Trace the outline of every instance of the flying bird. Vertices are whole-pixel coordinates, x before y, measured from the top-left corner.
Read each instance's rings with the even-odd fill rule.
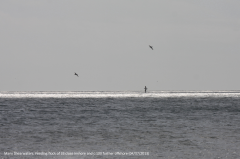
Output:
[[[153,47],[149,45],[149,46],[153,51]]]
[[[76,75],[78,77],[79,77],[77,73],[73,74]]]

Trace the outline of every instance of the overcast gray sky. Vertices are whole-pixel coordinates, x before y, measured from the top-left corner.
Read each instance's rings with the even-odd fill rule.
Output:
[[[240,0],[234,0],[0,0],[0,7],[0,91],[106,91],[143,90],[145,85],[151,90],[240,90],[240,75],[239,71],[240,65]],[[153,46],[154,50],[149,49],[149,45]],[[74,76],[74,72],[78,73],[79,77]]]

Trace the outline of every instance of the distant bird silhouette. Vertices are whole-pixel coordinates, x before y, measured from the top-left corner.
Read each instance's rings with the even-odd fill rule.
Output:
[[[79,77],[77,73],[73,74],[76,75],[78,77]]]
[[[149,45],[149,46],[153,51],[153,47]]]

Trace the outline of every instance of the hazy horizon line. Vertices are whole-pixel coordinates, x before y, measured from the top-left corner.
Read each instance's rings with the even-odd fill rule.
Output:
[[[144,92],[144,90],[0,90],[0,92]],[[230,91],[230,92],[233,91],[240,91],[240,90],[150,90],[146,92],[215,92]]]

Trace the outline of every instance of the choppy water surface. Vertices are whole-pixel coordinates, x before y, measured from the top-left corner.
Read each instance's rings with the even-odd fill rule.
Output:
[[[201,92],[176,92],[157,91],[148,93],[134,92],[0,92],[0,154],[2,158],[155,158],[202,159],[209,159],[222,158],[233,159],[240,158],[240,92],[236,91],[229,91],[213,92],[209,91]],[[20,155],[4,155],[4,152],[103,152],[149,152],[149,156],[130,156],[116,155],[112,156],[106,155],[88,155],[90,156],[83,155],[75,156],[71,155],[53,156],[36,155],[34,156],[28,155],[24,156]]]

